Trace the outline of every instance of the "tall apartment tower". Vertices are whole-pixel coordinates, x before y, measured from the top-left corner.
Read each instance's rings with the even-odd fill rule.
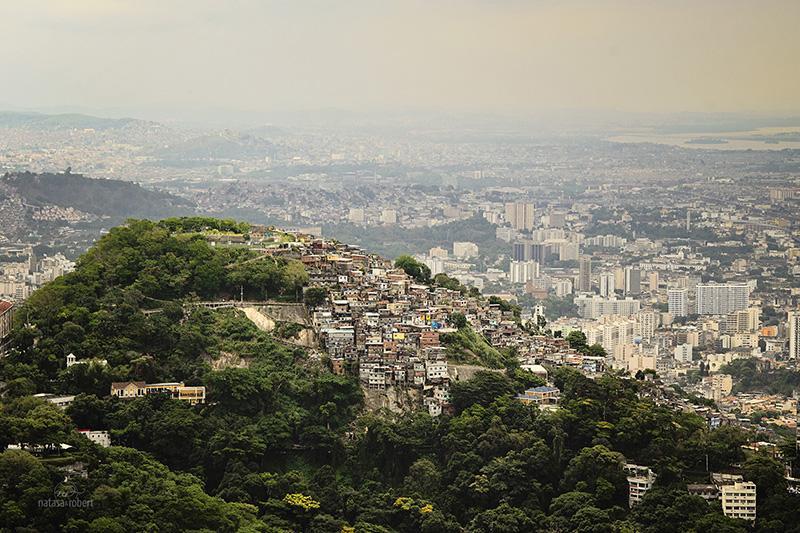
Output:
[[[626,294],[636,295],[641,293],[641,273],[640,269],[632,267],[625,267],[625,282],[624,289]]]
[[[674,317],[684,317],[688,315],[688,289],[684,288],[671,288],[667,290],[668,300],[668,312]]]
[[[788,314],[788,322],[789,350],[789,357],[795,359],[800,359],[800,311],[790,311]]]
[[[606,297],[614,295],[616,286],[615,283],[615,277],[614,273],[610,272],[604,272],[599,275],[599,285],[600,295]]]
[[[534,204],[525,202],[512,202],[505,205],[506,219],[514,229],[529,231],[534,228]]]
[[[659,271],[650,271],[648,274],[648,284],[650,292],[653,293],[658,291],[659,281]]]
[[[539,277],[539,263],[532,261],[512,261],[510,264],[509,277],[511,282],[517,284],[523,284],[534,279]]]
[[[709,283],[707,284],[697,284],[696,291],[697,313],[714,315],[721,314],[726,314],[747,309],[749,305],[750,286],[745,283],[731,283],[721,284]]]
[[[591,271],[592,267],[591,262],[591,257],[587,256],[582,256],[579,261],[579,267],[578,290],[580,292],[591,292],[592,287],[591,284]]]

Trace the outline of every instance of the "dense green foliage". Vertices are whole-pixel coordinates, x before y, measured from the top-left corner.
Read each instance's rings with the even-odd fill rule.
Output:
[[[464,241],[478,244],[482,257],[474,260],[479,269],[484,266],[484,259],[490,262],[502,254],[510,254],[510,244],[496,238],[497,226],[489,222],[479,213],[470,218],[438,225],[433,229],[425,227],[415,228],[405,228],[397,225],[377,226],[367,226],[351,224],[340,224],[325,226],[325,234],[333,236],[342,242],[357,244],[366,249],[387,257],[397,257],[404,254],[415,253],[426,253],[434,246],[450,248],[453,242]]]
[[[446,355],[449,361],[457,363],[479,364],[491,368],[504,368],[510,364],[513,359],[512,354],[494,348],[482,336],[477,333],[467,324],[465,318],[462,322],[457,315],[454,319],[460,327],[456,332],[441,334],[440,339],[442,343],[446,348]]]
[[[221,219],[206,217],[194,216],[196,217],[182,217],[170,218],[159,221],[158,225],[167,229],[173,233],[195,233],[212,231],[217,232],[238,234],[242,235],[247,234],[250,229],[250,224],[229,219]]]
[[[99,357],[109,360],[109,370],[87,367],[75,371],[104,381],[103,387],[115,378],[147,376],[151,378],[196,381],[200,374],[198,359],[207,350],[209,327],[200,314],[184,320],[183,303],[199,298],[214,299],[238,296],[241,288],[248,299],[298,298],[308,277],[301,263],[260,255],[244,248],[211,247],[200,233],[174,234],[162,225],[146,221],[131,221],[127,226],[115,228],[79,259],[76,271],[60,278],[34,293],[17,316],[28,327],[18,327],[15,332],[16,355],[3,363],[1,375],[23,391],[34,385],[41,389],[57,378],[70,379],[59,375],[65,355],[73,351],[79,359]],[[145,315],[146,310],[161,311]]]
[[[800,372],[784,368],[768,369],[761,368],[753,358],[745,358],[732,361],[720,369],[721,373],[732,374],[735,384],[734,392],[751,392],[756,391],[791,396],[800,386]]]
[[[395,267],[401,269],[419,283],[426,283],[430,282],[431,276],[431,272],[429,267],[423,263],[408,255],[400,255],[395,261]]]
[[[297,297],[305,279],[294,263],[256,257],[239,248],[210,248],[199,235],[174,235],[162,225],[133,221],[128,227],[115,229],[80,261],[77,271],[47,286],[27,302],[14,334],[15,349],[0,365],[0,530],[39,531],[293,531],[338,533],[351,527],[360,532],[699,531],[746,531],[746,524],[724,518],[718,508],[686,493],[685,484],[707,479],[706,467],[718,471],[740,463],[745,477],[759,483],[759,516],[755,530],[784,531],[797,526],[800,501],[786,492],[781,464],[763,455],[744,456],[741,445],[753,437],[731,426],[710,431],[703,418],[656,404],[648,398],[654,384],[609,374],[592,380],[569,368],[552,369],[551,378],[562,393],[560,409],[548,414],[513,397],[542,380],[513,366],[513,357],[493,349],[461,319],[457,332],[442,336],[449,350],[507,370],[477,372],[470,380],[455,380],[450,389],[454,411],[433,419],[424,410],[398,414],[386,411],[362,412],[363,394],[355,378],[330,374],[324,362],[259,330],[238,311],[183,307],[195,297],[224,297],[243,285],[256,296]],[[128,379],[152,382],[179,380],[207,386],[207,403],[194,406],[160,395],[125,400],[108,396],[110,381]],[[633,511],[628,510],[624,462],[650,465],[658,475],[657,485]],[[76,428],[109,429],[115,446],[101,449],[75,432]],[[65,412],[31,395],[44,390],[78,395]],[[91,508],[40,507],[38,501],[72,496],[93,501]],[[93,356],[109,361],[65,368],[63,355],[71,350],[83,359]],[[73,476],[65,486],[63,466],[84,464],[88,477]],[[4,449],[19,442],[28,450]],[[73,447],[62,453],[60,443]]]
[[[600,345],[596,343],[592,345],[588,345],[586,336],[582,331],[574,330],[568,334],[566,338],[571,348],[585,355],[591,356],[602,357],[607,356],[605,349]]]

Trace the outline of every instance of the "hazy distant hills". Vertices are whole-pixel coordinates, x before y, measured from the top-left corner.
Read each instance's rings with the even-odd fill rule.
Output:
[[[50,173],[40,174],[22,172],[3,175],[0,181],[3,190],[20,198],[23,204],[32,208],[47,206],[56,206],[64,208],[71,208],[103,218],[110,218],[115,220],[136,217],[158,218],[191,213],[194,206],[189,201],[167,193],[146,189],[135,183],[115,180],[89,178],[79,174],[64,173],[54,174]]]
[[[274,145],[270,142],[256,136],[231,133],[230,134],[204,135],[192,138],[154,151],[152,156],[166,160],[233,160],[264,157],[270,155],[274,152]]]
[[[75,113],[61,114],[44,114],[29,112],[18,112],[0,111],[0,128],[23,128],[47,130],[62,129],[94,129],[99,130],[126,127],[131,124],[143,121],[131,118],[122,118],[118,119],[98,117]]]

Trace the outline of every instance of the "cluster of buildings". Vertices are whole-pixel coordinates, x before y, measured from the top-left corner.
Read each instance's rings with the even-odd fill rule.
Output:
[[[744,520],[753,523],[757,515],[757,489],[756,484],[750,481],[744,481],[743,476],[736,474],[710,473],[710,483],[687,484],[687,491],[691,494],[701,497],[710,503],[716,501],[720,501],[724,515],[731,518]],[[649,467],[632,464],[626,464],[624,468],[627,475],[629,490],[629,507],[633,507],[638,504],[655,483],[657,476]]]
[[[711,473],[710,478],[711,483],[691,484],[687,486],[689,493],[700,496],[708,501],[720,501],[723,512],[726,516],[751,522],[755,521],[757,514],[757,489],[756,484],[750,481],[745,481],[740,474]]]
[[[565,339],[527,331],[520,324],[520,320],[537,319],[529,313],[522,317],[517,317],[498,303],[471,294],[462,287],[452,288],[422,284],[384,258],[364,252],[358,247],[304,235],[294,242],[267,247],[264,252],[301,261],[309,275],[309,286],[325,288],[329,297],[311,310],[310,320],[319,340],[319,347],[330,360],[334,373],[350,372],[358,376],[367,395],[387,396],[402,391],[416,395],[433,416],[449,409],[449,387],[452,380],[465,379],[471,371],[469,363],[455,364],[448,349],[458,331],[454,316],[462,317],[480,339],[493,349],[499,350],[512,348],[525,365],[569,365],[593,373],[602,372],[605,367],[605,358],[588,356],[571,349]],[[541,406],[557,405],[557,395],[543,399],[538,398],[539,391],[522,401],[534,401]]]
[[[24,246],[10,246],[0,248],[0,257],[5,257],[5,260],[0,261],[0,298],[21,302],[28,298],[34,290],[62,275],[72,271],[75,264],[60,253],[50,257],[38,258],[29,244]]]

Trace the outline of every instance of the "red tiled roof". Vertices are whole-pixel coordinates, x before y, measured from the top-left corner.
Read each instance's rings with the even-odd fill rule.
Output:
[[[0,314],[12,308],[14,306],[11,302],[0,300]]]

